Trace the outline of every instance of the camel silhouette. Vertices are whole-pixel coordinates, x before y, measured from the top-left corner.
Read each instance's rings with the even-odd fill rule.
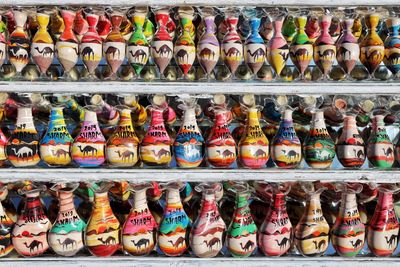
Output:
[[[172,246],[176,249],[178,249],[180,245],[183,245],[185,241],[185,238],[184,237],[180,237],[174,242],[170,240],[167,242],[171,243]]]
[[[158,57],[169,57],[171,53],[172,56],[172,51],[170,47],[166,44],[165,44],[161,46],[160,46],[158,50],[157,49],[156,47],[153,48],[154,50],[158,55]],[[163,55],[166,54],[166,56]]]
[[[355,243],[354,242],[352,239],[350,242],[354,249],[355,249],[364,243],[363,242],[361,239],[357,239]]]
[[[63,242],[59,241],[61,240],[59,239],[56,240],[60,243],[59,244],[63,246],[63,250],[67,250],[68,249],[68,245],[71,245],[71,248],[74,248],[74,245],[76,248],[77,242],[74,240],[69,238],[65,238]]]
[[[392,155],[393,151],[394,150],[390,147],[385,150],[384,148],[382,148],[383,152],[387,158],[388,157],[391,155]]]
[[[326,246],[326,241],[324,240],[320,240],[320,241],[318,244],[317,241],[314,240],[313,242],[315,246],[315,250],[316,249],[319,251]]]
[[[333,58],[334,58],[335,54],[335,51],[332,49],[326,49],[326,51],[325,49],[321,55],[321,51],[318,51],[318,54],[321,59],[325,60],[329,60]]]
[[[234,155],[236,154],[232,152],[228,149],[227,149],[223,151],[222,154],[221,153],[221,151],[220,150],[216,150],[216,154],[217,152],[219,156],[220,155],[224,156],[222,157],[224,158],[228,158],[236,156]]]
[[[353,149],[355,157],[361,159],[365,157],[364,153],[362,149],[357,151],[356,149]]]
[[[103,244],[108,245],[112,244],[116,244],[116,240],[113,236],[109,236],[106,240],[103,240],[103,237],[99,238],[98,237],[98,241],[99,241]]]
[[[35,47],[35,48],[38,52],[38,53],[42,54],[43,57],[52,57],[54,52],[54,50],[50,47],[46,46],[48,47],[43,47],[42,50],[39,50],[39,47]]]
[[[177,60],[180,62],[187,62],[189,61],[189,55],[185,49],[180,49],[176,54]],[[186,57],[186,61],[185,61],[185,57]]]
[[[35,250],[36,248],[38,251],[39,247],[40,246],[41,246],[43,250],[43,244],[42,242],[37,240],[33,240],[28,246],[26,242],[23,243],[26,247],[30,249],[30,253],[33,253]]]
[[[150,240],[145,238],[140,239],[138,242],[135,242],[135,240],[131,240],[131,241],[137,249],[141,249],[141,248],[144,244],[144,249],[146,249],[146,248],[150,242]]]
[[[147,53],[143,50],[141,49],[139,49],[134,52],[136,53],[134,53],[130,50],[129,52],[130,54],[136,62],[138,61],[142,63],[145,63],[145,60],[147,56]]]
[[[397,237],[397,235],[393,235],[395,234],[391,235],[389,239],[388,240],[388,236],[385,236],[386,241],[389,246],[390,249],[393,245],[397,244],[396,243]]]
[[[261,48],[257,48],[259,49],[256,49],[252,54],[250,50],[247,50],[247,52],[255,61],[259,59],[260,57],[262,57],[260,58],[265,57],[265,50]]]
[[[120,56],[120,50],[117,48],[113,46],[109,46],[106,51],[105,53],[108,57],[112,55],[112,59],[115,59],[115,54],[118,53],[118,59]]]
[[[241,241],[240,245],[242,249],[242,250],[247,251],[248,251],[254,247],[254,242],[253,242],[250,240],[249,239],[243,247],[242,242]]]
[[[210,59],[214,60],[215,56],[215,52],[208,48],[204,48],[199,54],[200,58],[205,59],[212,60]]]
[[[61,156],[61,155],[65,157],[63,158],[66,158],[68,154],[68,151],[61,149],[57,149],[56,151],[54,150],[51,151],[53,156],[57,156],[55,157],[60,158]]]
[[[227,52],[224,48],[223,51],[226,57],[240,57],[241,55],[240,51],[236,48],[234,47],[232,47],[228,49],[228,50]]]
[[[86,57],[90,60],[90,59],[94,60],[95,55],[93,49],[91,47],[87,46],[83,49],[82,48],[81,55],[83,59]]]
[[[88,155],[88,157],[90,152],[91,154],[91,156],[94,157],[96,156],[96,160],[98,158],[97,154],[98,152],[99,151],[95,148],[89,145],[86,145],[82,150],[82,146],[81,145],[77,145],[77,146],[79,149],[82,154],[83,152],[83,156]]]
[[[159,150],[156,154],[155,150],[151,150],[156,157],[157,159],[161,159],[161,157],[165,156],[169,156],[171,155],[170,151],[169,151],[165,149],[163,149]]]
[[[27,157],[33,156],[33,154],[34,154],[32,149],[28,147],[25,146],[21,148],[17,151],[16,148],[11,148],[11,149],[17,157],[18,158],[22,158],[26,156]]]
[[[304,48],[299,48],[301,49],[297,49],[295,53],[290,52],[291,56],[292,56],[296,58],[303,58],[304,56],[308,56],[309,54],[308,50]]]
[[[286,237],[285,237],[279,242],[276,238],[275,240],[277,243],[281,250],[285,248],[286,248],[287,245],[290,245],[290,240]]]
[[[127,150],[125,150],[125,151],[121,153],[121,151],[115,151],[118,155],[118,157],[122,159],[123,162],[127,161],[125,160],[130,160],[131,156],[133,159],[134,155],[134,152]]]
[[[291,150],[288,152],[286,150],[282,150],[282,151],[288,159],[297,159],[299,157],[299,153],[295,152],[297,151]]]
[[[265,151],[261,149],[258,149],[253,155],[253,157],[255,157],[257,161],[259,158],[260,157],[266,157],[267,155]]]
[[[213,246],[215,245],[219,246],[221,242],[221,240],[219,238],[215,237],[213,238],[207,242],[207,240],[202,241],[207,245],[207,247],[210,249],[208,250],[212,250]]]
[[[382,57],[382,53],[381,55],[380,51],[376,50],[374,50],[370,53],[367,53],[366,55],[366,59],[369,61],[374,60],[376,58],[380,58]]]

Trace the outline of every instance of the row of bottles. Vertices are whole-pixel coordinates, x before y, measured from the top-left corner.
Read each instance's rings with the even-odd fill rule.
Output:
[[[55,183],[47,191],[45,184],[26,183],[3,185],[0,190],[0,199],[4,205],[0,204],[1,246],[0,256],[7,256],[14,248],[18,254],[26,257],[39,256],[51,249],[56,255],[73,256],[85,249],[95,256],[111,256],[119,251],[135,256],[141,256],[156,252],[169,256],[180,256],[187,252],[198,257],[214,257],[221,253],[238,257],[247,257],[257,253],[269,256],[281,256],[288,253],[301,254],[305,256],[320,256],[326,254],[330,246],[341,257],[354,257],[368,246],[369,252],[376,256],[391,256],[396,249],[399,231],[399,225],[394,206],[400,190],[395,184],[348,184],[344,183],[328,184],[306,182],[281,184],[261,182],[252,182],[252,187],[241,182],[203,183],[195,185],[195,195],[189,183],[173,182],[166,184],[151,183],[129,184],[125,182],[113,183],[107,182],[86,184],[82,187],[77,183]],[[11,199],[7,198],[8,190],[17,190],[24,197],[19,205],[19,215],[15,214]],[[287,199],[297,200],[296,219],[290,217],[287,208]],[[89,202],[82,202],[77,212],[75,205],[77,199],[74,192],[79,187]],[[53,198],[48,210],[40,195],[46,190]],[[365,209],[359,210],[366,203],[373,203],[371,216]],[[109,194],[113,200],[110,205]],[[132,192],[133,198],[129,201]]]
[[[153,63],[158,67],[160,78],[164,79],[165,70],[173,58],[180,69],[184,79],[189,79],[189,72],[196,61],[202,68],[206,79],[210,80],[219,61],[224,62],[233,80],[239,67],[244,61],[254,78],[267,61],[279,80],[289,57],[298,70],[300,80],[306,80],[306,70],[313,61],[322,74],[321,79],[327,80],[336,61],[342,69],[346,79],[353,79],[351,73],[359,60],[367,70],[370,79],[375,78],[375,71],[383,62],[396,79],[400,67],[397,56],[397,45],[400,41],[399,33],[400,21],[395,8],[379,9],[348,8],[340,11],[335,9],[337,15],[328,9],[315,9],[295,8],[290,14],[287,8],[226,8],[222,10],[210,7],[196,9],[188,6],[171,9],[159,7],[152,9],[152,15],[147,7],[133,7],[126,12],[119,8],[105,8],[47,7],[39,7],[33,10],[26,10],[20,7],[10,9],[5,14],[6,23],[0,20],[0,66],[8,60],[15,67],[16,74],[12,79],[24,79],[21,73],[31,58],[38,68],[42,79],[53,79],[46,74],[56,55],[64,71],[63,79],[71,80],[71,71],[80,58],[87,70],[86,78],[92,80],[96,78],[96,69],[104,58],[109,67],[106,78],[115,80],[119,69],[126,59],[132,69],[130,79],[140,78],[142,70],[149,63]],[[379,35],[378,30],[388,35],[384,42]],[[197,31],[194,21],[198,12],[201,18],[197,22]],[[155,33],[151,15],[158,26]],[[382,25],[382,15],[386,17],[385,29]],[[216,28],[216,18],[220,24]],[[28,13],[31,19],[27,24]],[[180,25],[176,27],[175,18]]]

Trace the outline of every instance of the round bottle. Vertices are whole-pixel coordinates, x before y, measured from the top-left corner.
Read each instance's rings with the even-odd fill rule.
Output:
[[[375,115],[372,120],[372,124],[371,131],[367,144],[367,157],[372,166],[378,168],[391,168],[394,162],[394,149],[393,144],[390,139],[386,131],[386,129],[383,115]]]

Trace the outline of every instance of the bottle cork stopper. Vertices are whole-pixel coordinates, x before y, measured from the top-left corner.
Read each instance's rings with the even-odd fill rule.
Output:
[[[90,102],[92,103],[90,104],[97,105],[101,105],[103,101],[102,96],[98,94],[96,94],[92,96]]]
[[[137,101],[136,100],[136,96],[134,95],[127,95],[129,96],[125,96],[124,99],[124,104],[128,106],[132,106],[131,107],[136,105]]]
[[[30,97],[30,101],[31,100],[33,104],[36,104],[40,103],[43,99],[40,93],[32,93]]]
[[[249,107],[250,107],[255,105],[255,99],[254,94],[244,94],[242,98],[243,104]]]
[[[395,100],[391,100],[393,101],[390,101],[389,106],[392,111],[399,111],[400,109],[400,102]]]
[[[308,96],[303,98],[304,100],[304,104],[305,102],[306,106],[311,106],[315,107],[317,103],[317,98],[313,96]]]
[[[346,100],[339,98],[337,98],[334,103],[334,105],[337,109],[342,110],[346,109],[347,105],[347,104]]]
[[[218,105],[224,104],[226,102],[226,98],[225,95],[221,94],[217,94],[213,96],[213,102]]]
[[[276,103],[277,101],[278,105],[283,106],[288,104],[288,101],[287,96],[283,95],[278,96],[276,99]]]
[[[159,106],[163,105],[166,101],[166,99],[165,95],[154,95],[153,98],[153,103],[158,106]]]
[[[366,100],[361,103],[360,104],[361,108],[366,112],[371,112],[373,109],[375,105],[374,102],[373,102],[370,100]]]

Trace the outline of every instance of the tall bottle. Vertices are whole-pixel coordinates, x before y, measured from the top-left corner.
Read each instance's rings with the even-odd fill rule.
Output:
[[[386,66],[393,74],[395,78],[399,78],[400,64],[400,36],[399,32],[400,28],[400,18],[396,17],[391,17],[386,20],[386,26],[388,29],[388,35],[384,43],[385,51],[385,55],[383,60]]]
[[[264,64],[266,59],[266,47],[262,38],[259,32],[259,28],[261,23],[261,19],[256,17],[251,17],[249,20],[251,31],[245,42],[245,52],[244,54],[246,63],[254,75],[256,76],[258,72]]]
[[[372,120],[372,124],[371,131],[367,144],[367,157],[372,166],[378,168],[391,168],[394,162],[394,149],[393,144],[390,139],[386,131],[386,129],[383,115],[375,115]]]
[[[14,225],[14,221],[8,216],[6,211],[2,203],[6,198],[8,194],[8,190],[7,186],[3,185],[0,188],[0,230],[1,228],[0,237],[0,247],[1,245],[0,254],[0,258],[3,257],[7,256],[14,248],[12,241],[12,234],[11,236],[12,229]]]

